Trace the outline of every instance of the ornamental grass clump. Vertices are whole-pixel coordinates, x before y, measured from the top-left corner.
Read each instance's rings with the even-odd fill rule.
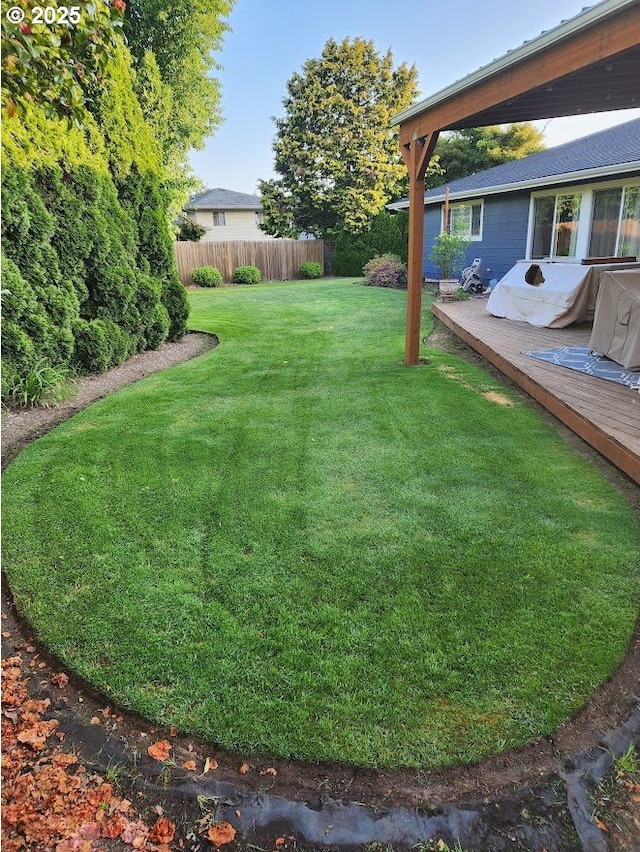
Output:
[[[13,388],[10,397],[12,402],[19,407],[38,406],[44,408],[58,405],[65,395],[69,373],[65,368],[52,366],[45,358],[38,360]]]
[[[392,254],[384,254],[373,258],[365,265],[363,270],[365,277],[365,285],[370,286],[383,287],[395,289],[402,289],[406,287],[407,281],[407,268],[399,256]]]

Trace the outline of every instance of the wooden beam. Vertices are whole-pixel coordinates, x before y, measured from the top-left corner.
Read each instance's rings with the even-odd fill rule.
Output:
[[[580,32],[514,65],[509,67],[408,119],[400,125],[400,145],[408,145],[412,138],[426,136],[433,127],[445,129],[485,110],[500,104],[506,104],[512,99],[545,85],[549,85],[566,75],[579,71],[636,46],[640,29],[640,3],[624,10],[614,17]],[[554,94],[552,90],[548,94],[550,104],[553,103]],[[548,117],[552,117],[555,113],[551,110]]]
[[[415,137],[401,149],[409,172],[409,238],[406,327],[405,352],[405,365],[416,365],[419,360],[419,352],[423,272],[424,218],[425,173],[437,141],[438,130],[421,137]]]

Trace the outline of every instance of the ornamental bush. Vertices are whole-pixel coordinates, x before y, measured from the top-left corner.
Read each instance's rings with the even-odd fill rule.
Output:
[[[237,267],[234,271],[232,281],[239,284],[258,284],[262,279],[261,271],[257,267],[249,265]]]
[[[163,279],[162,283],[161,300],[167,311],[169,318],[169,328],[167,338],[168,341],[175,341],[179,339],[188,332],[187,322],[189,314],[189,306],[186,291],[184,287],[178,278],[173,276],[169,279]]]
[[[74,351],[72,361],[72,366],[77,373],[84,374],[100,373],[111,367],[122,363],[137,351],[133,346],[133,337],[111,320],[105,319],[95,319],[88,321],[79,318],[74,324]]]
[[[373,258],[364,266],[365,284],[368,286],[374,286],[401,289],[405,288],[407,283],[407,268],[398,255],[385,254]]]
[[[299,268],[299,277],[302,279],[316,279],[322,277],[323,273],[323,268],[320,263],[312,261],[304,261]]]
[[[17,265],[10,259],[2,256],[1,266],[2,274],[2,328],[1,343],[2,365],[2,398],[6,398],[13,389],[37,362],[39,352],[45,352],[49,350],[51,336],[54,332],[53,325],[42,304],[38,301],[31,285],[23,278]]]
[[[222,275],[216,267],[210,266],[203,266],[194,269],[191,276],[194,284],[204,287],[215,287],[222,283]]]
[[[77,372],[89,374],[104,372],[110,365],[111,352],[108,337],[108,333],[103,321],[96,319],[88,321],[79,319],[74,325],[74,346],[73,365]]]

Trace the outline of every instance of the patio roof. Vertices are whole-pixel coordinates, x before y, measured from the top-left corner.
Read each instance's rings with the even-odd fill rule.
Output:
[[[425,205],[442,203],[448,195],[451,201],[491,195],[605,178],[616,178],[622,175],[630,176],[640,174],[640,117],[632,120],[521,158],[507,162],[427,190],[425,197]],[[408,197],[386,205],[389,210],[403,210],[409,207]]]
[[[400,147],[409,172],[410,184],[409,272],[405,358],[407,364],[418,364],[421,303],[425,173],[440,131],[640,107],[640,0],[604,0],[528,42],[432,96],[414,105],[392,120],[399,128]]]

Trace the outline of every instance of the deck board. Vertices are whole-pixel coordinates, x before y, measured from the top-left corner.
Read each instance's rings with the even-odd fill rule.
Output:
[[[591,329],[589,324],[584,323],[558,329],[538,328],[525,323],[493,317],[486,310],[486,299],[472,299],[467,301],[439,302],[432,306],[433,313],[448,327],[587,442],[635,481],[640,483],[640,393],[630,388],[523,355],[523,350],[588,345]]]

